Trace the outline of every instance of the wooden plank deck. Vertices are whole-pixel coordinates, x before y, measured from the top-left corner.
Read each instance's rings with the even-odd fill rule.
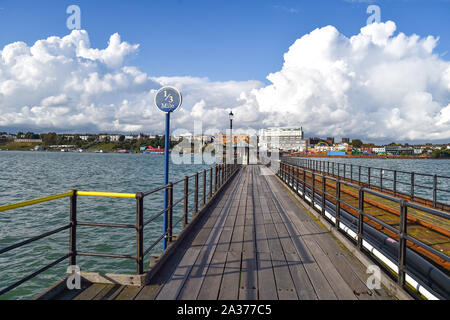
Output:
[[[376,290],[369,290],[365,285],[368,275],[364,266],[327,231],[314,220],[291,194],[287,192],[275,176],[261,175],[262,166],[252,165],[242,168],[180,246],[175,253],[145,287],[93,284],[70,294],[64,293],[55,298],[84,300],[101,299],[148,299],[171,300],[175,299],[288,300],[343,299],[347,300],[380,299],[390,299],[394,298],[383,288]]]

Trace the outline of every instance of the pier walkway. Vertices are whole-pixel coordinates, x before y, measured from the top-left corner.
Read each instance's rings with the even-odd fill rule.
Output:
[[[354,256],[326,229],[311,215],[274,175],[264,175],[269,172],[265,166],[249,165],[242,168],[225,187],[212,205],[203,213],[199,220],[156,274],[151,277],[145,286],[127,286],[116,284],[84,284],[81,290],[65,290],[52,299],[98,300],[103,299],[161,299],[165,300],[182,299],[216,299],[273,300],[344,299],[348,300],[369,299],[391,299],[395,298],[384,288],[371,290],[366,285],[367,278],[366,267]]]

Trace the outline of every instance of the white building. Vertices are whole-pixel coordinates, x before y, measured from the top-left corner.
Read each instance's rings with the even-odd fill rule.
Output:
[[[273,150],[275,149],[285,151],[302,151],[306,150],[306,142],[303,138],[303,131],[301,127],[274,127],[266,129],[260,129],[259,134],[259,147],[264,150]]]
[[[324,145],[316,145],[315,148],[316,151],[321,152],[333,151],[333,147]]]
[[[334,151],[343,151],[347,150],[347,149],[349,145],[348,143],[344,142],[342,144],[342,142],[338,144],[337,145]]]
[[[125,135],[125,140],[138,140],[138,136],[136,135]]]
[[[79,136],[81,140],[86,141],[91,138],[95,138],[94,136],[88,135],[81,135]]]
[[[384,147],[373,147],[372,150],[373,153],[384,153],[386,152],[386,148]]]
[[[98,138],[100,141],[106,141],[109,136],[110,135],[99,135]]]

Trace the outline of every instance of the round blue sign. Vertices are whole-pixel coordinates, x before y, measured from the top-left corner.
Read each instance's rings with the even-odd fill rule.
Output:
[[[158,108],[160,110],[165,113],[172,112],[176,111],[182,104],[182,96],[180,92],[175,88],[166,86],[160,89],[155,96],[155,104]]]

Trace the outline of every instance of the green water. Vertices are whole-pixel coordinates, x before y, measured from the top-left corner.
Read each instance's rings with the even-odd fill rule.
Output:
[[[0,152],[0,206],[68,191],[72,189],[87,191],[100,191],[132,193],[149,191],[163,184],[163,155],[69,153],[7,152]],[[69,197],[45,203],[0,213],[0,249],[8,246],[67,224],[69,220]],[[68,253],[69,232],[68,230],[0,255],[0,288],[6,287]],[[134,229],[115,229],[91,227],[79,227],[77,233],[77,251],[136,255],[136,234]],[[136,224],[136,199],[129,199],[78,197],[78,220],[101,223],[111,223]],[[68,259],[3,296],[0,299],[29,299],[63,277],[67,269]],[[119,273],[134,273],[136,269],[135,261],[109,258],[85,257],[77,257],[77,265],[84,271]],[[171,165],[170,179],[174,181],[211,166],[212,159],[206,159],[208,163],[194,164]],[[161,211],[163,207],[163,191],[144,198],[144,220]],[[162,217],[147,225],[144,232],[144,249],[150,246],[162,233]],[[174,187],[174,202],[183,196],[183,182]],[[174,221],[182,214],[183,202],[174,208]],[[160,252],[162,248],[160,243],[150,253]],[[189,190],[193,190],[194,179],[189,180]],[[193,208],[193,193],[189,200],[189,207]],[[200,177],[200,198],[202,195],[202,180]],[[145,259],[145,268],[149,263],[148,254]]]

